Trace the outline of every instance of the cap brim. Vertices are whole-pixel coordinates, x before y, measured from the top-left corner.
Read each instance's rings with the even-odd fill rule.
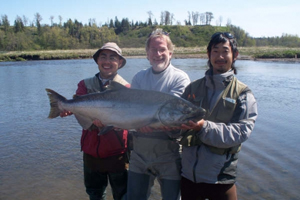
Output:
[[[123,63],[122,64],[119,68],[119,69],[123,67],[126,63],[126,61],[125,57],[124,57],[117,52],[114,48],[108,48],[110,47],[103,49],[98,49],[97,51],[93,56],[94,61],[97,63],[97,59],[101,51],[106,50],[110,50],[116,53],[123,59]]]

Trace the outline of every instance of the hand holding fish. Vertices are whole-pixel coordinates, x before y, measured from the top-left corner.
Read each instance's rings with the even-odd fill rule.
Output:
[[[60,117],[64,117],[74,114],[70,111],[67,111],[65,110],[60,113]]]
[[[115,127],[111,126],[107,126],[102,123],[99,119],[95,119],[94,121],[93,119],[93,124],[98,127],[100,131],[99,135],[101,135],[106,133],[111,130],[119,131],[123,130],[122,129]]]
[[[205,116],[206,111],[203,109],[194,105],[190,102],[170,94],[156,91],[141,90],[135,89],[130,89],[116,82],[111,82],[110,88],[104,92],[87,94],[78,97],[74,99],[67,99],[51,89],[46,89],[50,102],[50,112],[48,118],[55,118],[59,116],[64,117],[73,114],[83,129],[88,130],[94,122],[94,119],[99,119],[101,123],[97,124],[100,126],[105,125],[109,127],[116,127],[129,130],[132,129],[142,129],[146,126],[155,131],[156,129],[164,131],[169,129],[181,127],[181,124],[185,124],[191,120],[197,121]],[[143,130],[147,132],[147,128]]]
[[[198,131],[200,131],[201,130],[203,126],[205,121],[203,120],[205,119],[201,119],[200,121],[195,122],[191,120],[190,120],[188,125],[184,124],[181,125],[181,129],[186,130],[192,129]]]
[[[146,127],[142,127],[138,129],[138,132],[143,133],[147,133],[157,131],[171,131],[178,130],[182,127],[169,127],[165,126],[157,128],[155,128],[155,129],[148,126],[144,126]]]
[[[101,121],[99,119],[95,119],[94,121],[93,119],[93,124],[99,128],[102,128],[106,126],[104,125],[103,125]]]
[[[138,129],[138,132],[142,133],[146,133],[153,132],[153,129],[147,126],[143,127],[142,127]]]

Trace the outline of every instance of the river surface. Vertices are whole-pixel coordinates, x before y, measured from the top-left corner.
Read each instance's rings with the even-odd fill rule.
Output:
[[[71,98],[77,87],[77,83],[84,78],[90,77],[97,73],[97,66],[91,58],[86,60],[31,61],[23,62],[0,62],[0,200],[88,200],[83,183],[82,160],[82,154],[80,150],[80,143],[81,129],[73,116],[64,118],[48,119],[49,109],[49,103],[45,88],[50,88],[58,92],[67,98]],[[300,199],[300,124],[299,120],[300,108],[299,104],[300,94],[300,63],[292,63],[245,61],[238,60],[236,64],[238,71],[237,77],[251,88],[258,102],[258,109],[259,113],[255,128],[250,138],[243,145],[239,160],[237,185],[239,200],[245,200],[267,199],[292,200]],[[172,64],[187,72],[191,80],[202,78],[206,69],[206,59],[173,59]],[[140,70],[149,66],[147,59],[127,59],[127,65],[118,72],[130,82],[134,74]],[[159,199],[159,194],[157,186],[150,199]]]

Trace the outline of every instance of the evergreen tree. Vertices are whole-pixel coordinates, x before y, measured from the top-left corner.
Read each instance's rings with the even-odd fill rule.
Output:
[[[38,13],[35,14],[35,19],[37,30],[38,35],[41,35],[42,34],[41,23],[40,23],[42,20],[42,18],[40,14]]]
[[[110,21],[109,28],[114,28],[114,24],[112,18]]]
[[[21,18],[18,16],[17,16],[15,21],[14,22],[14,29],[15,33],[24,31],[24,25],[22,19],[23,18]]]
[[[8,16],[7,15],[3,15],[2,18],[2,25],[4,29],[5,34],[9,29],[10,25],[8,18]]]
[[[121,24],[117,17],[115,17],[115,32],[118,36],[119,32],[120,34],[122,30]]]

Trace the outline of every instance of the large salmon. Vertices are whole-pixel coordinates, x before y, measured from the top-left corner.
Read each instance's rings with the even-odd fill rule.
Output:
[[[71,111],[75,116],[78,122],[84,129],[88,129],[92,124],[94,119],[99,119],[104,124],[108,126],[112,126],[123,129],[137,129],[146,126],[153,128],[158,128],[163,126],[172,127],[177,127],[182,124],[186,124],[189,120],[197,121],[203,118],[205,114],[205,110],[192,104],[188,101],[170,94],[155,91],[134,89],[130,89],[116,82],[112,82],[107,90],[103,92],[89,94],[81,96],[77,98],[68,100],[64,97],[50,89],[46,89],[48,96],[49,96],[51,109],[48,117],[53,118],[58,117],[62,110]]]

